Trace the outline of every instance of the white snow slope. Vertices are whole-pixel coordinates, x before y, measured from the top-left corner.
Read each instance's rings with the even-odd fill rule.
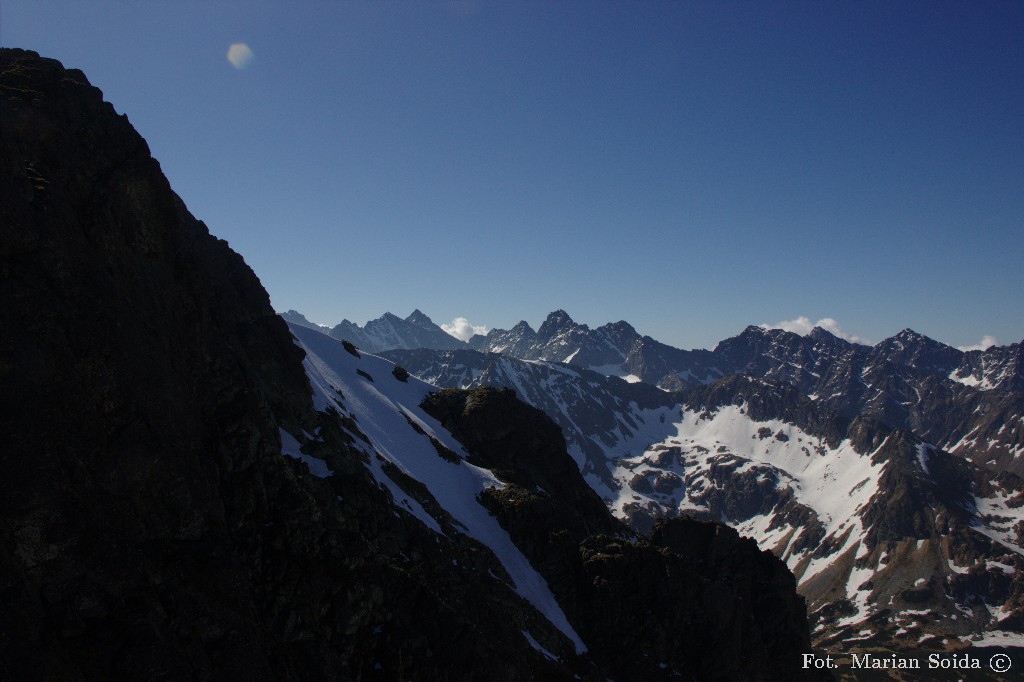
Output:
[[[578,653],[586,652],[586,647],[568,621],[546,582],[511,540],[507,533],[477,500],[477,495],[488,487],[500,488],[503,484],[487,470],[474,466],[463,460],[454,464],[441,458],[430,441],[431,436],[455,453],[464,453],[463,447],[434,419],[418,407],[427,394],[438,389],[411,376],[404,383],[393,376],[394,363],[365,353],[358,358],[346,351],[340,341],[314,330],[296,325],[289,325],[297,343],[307,354],[304,365],[314,392],[315,407],[320,411],[331,407],[353,416],[369,444],[356,437],[356,446],[366,450],[375,479],[390,491],[398,508],[413,515],[435,532],[442,533],[439,525],[416,500],[409,498],[383,471],[378,455],[426,486],[441,507],[459,523],[467,534],[491,549],[513,579],[515,590],[573,642]],[[290,437],[284,440],[284,454],[312,461],[311,472],[318,475],[328,474],[324,462],[298,453],[298,442]],[[427,435],[419,434],[410,424],[410,420],[419,425]],[[373,379],[359,375],[359,370]]]
[[[1003,573],[1011,577],[1021,568],[1024,551],[1017,535],[1024,527],[1023,499],[991,482],[992,491],[973,496],[974,516],[969,530],[995,541],[988,555],[971,556],[964,568],[952,563],[950,539],[941,532],[930,539],[907,538],[869,547],[863,513],[882,494],[879,482],[890,462],[874,456],[886,448],[887,437],[870,452],[858,452],[848,439],[833,447],[793,425],[779,420],[753,421],[740,406],[728,405],[709,412],[680,411],[672,420],[677,433],[641,448],[637,441],[608,449],[617,491],[588,476],[617,517],[687,514],[724,522],[786,561],[814,612],[843,599],[848,605],[843,617],[817,620],[816,635],[851,642],[864,639],[866,621],[885,608],[896,618],[915,613],[912,605],[900,604],[900,595],[929,582],[938,585],[928,606],[943,609],[926,631],[961,637],[965,643],[983,633],[1001,630],[999,622],[1013,611],[1005,595],[984,598],[988,611],[971,608],[982,598],[970,594],[964,602],[951,597],[947,582],[966,571]],[[912,462],[919,478],[932,479],[933,446],[919,444]],[[896,633],[900,638],[919,635],[913,625]],[[1017,645],[1024,645],[1024,635],[1019,635]],[[957,611],[975,614],[970,619]],[[890,555],[900,559],[890,564]]]

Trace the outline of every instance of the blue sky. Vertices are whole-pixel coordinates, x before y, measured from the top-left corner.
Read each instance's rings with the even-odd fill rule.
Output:
[[[1017,2],[475,2],[225,2],[4,0],[0,8],[0,44],[37,50],[85,73],[138,129],[191,211],[247,259],[281,311],[294,307],[318,322],[357,321],[420,308],[439,323],[463,316],[476,325],[508,328],[523,318],[536,327],[556,307],[593,326],[626,318],[642,333],[681,347],[708,347],[752,324],[832,317],[846,333],[876,342],[907,326],[953,345],[969,345],[989,334],[1005,344],[1024,339],[1024,4]],[[233,43],[246,43],[256,57],[242,70],[226,56]]]

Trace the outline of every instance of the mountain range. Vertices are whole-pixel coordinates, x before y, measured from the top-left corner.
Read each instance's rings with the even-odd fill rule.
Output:
[[[712,350],[681,350],[639,334],[624,320],[593,329],[573,321],[564,310],[551,312],[536,332],[524,320],[509,330],[495,329],[464,342],[446,333],[418,309],[405,320],[389,313],[361,328],[347,321],[322,331],[373,353],[405,349],[472,350],[530,361],[549,361],[656,386],[668,392],[683,392],[736,373],[787,383],[820,405],[845,417],[870,416],[894,427],[907,429],[941,448],[998,471],[1024,472],[1024,401],[1024,342],[964,352],[907,329],[873,346],[848,342],[818,326],[806,335],[749,325],[741,334],[722,341]],[[291,323],[317,328],[296,311],[281,315]]]
[[[815,643],[833,650],[929,648],[942,651],[972,644],[1024,644],[1024,592],[1019,576],[1024,564],[1024,489],[1020,476],[1024,425],[1019,344],[965,353],[908,330],[871,347],[850,343],[818,327],[805,336],[752,326],[710,350],[683,351],[640,336],[624,321],[592,329],[555,310],[535,333],[526,322],[474,338],[459,349],[377,349],[380,354],[433,385],[463,388],[505,386],[558,423],[580,471],[609,508],[639,532],[650,532],[661,518],[689,517],[725,522],[783,559],[798,579],[800,593],[808,599]]]

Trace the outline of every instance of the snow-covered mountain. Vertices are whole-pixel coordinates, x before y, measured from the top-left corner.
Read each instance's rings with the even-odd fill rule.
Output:
[[[776,598],[773,582],[791,580],[781,564],[720,526],[679,519],[657,527],[646,541],[615,520],[566,452],[557,426],[508,392],[481,386],[470,392],[444,391],[409,374],[400,365],[365,353],[313,329],[293,323],[290,328],[306,357],[304,363],[319,413],[336,416],[380,488],[389,493],[396,514],[413,518],[447,542],[481,544],[488,550],[463,570],[486,570],[498,584],[504,584],[535,609],[540,618],[528,622],[521,633],[530,646],[552,660],[580,666],[592,660],[621,679],[670,679],[687,674],[728,679],[805,675],[791,660],[784,665],[763,653],[765,645],[751,627],[757,620],[777,619],[780,631],[769,636],[791,650],[802,635],[791,626],[802,618],[803,604]],[[449,376],[527,378],[518,385],[536,398],[545,390],[573,391],[586,382],[618,413],[625,401],[651,416],[665,417],[670,399],[657,389],[551,363],[531,363],[469,351],[418,351],[392,351],[402,357],[438,355],[458,365]],[[336,453],[322,446],[320,434],[281,431],[283,455],[304,462],[312,475],[336,481]],[[731,605],[715,617],[747,633],[735,642],[737,659],[721,671],[722,652],[733,646],[720,624],[705,619],[686,596],[698,587]],[[661,428],[645,430],[627,416],[599,431],[609,443],[664,435]],[[637,581],[620,587],[629,597],[611,596],[591,585],[613,586],[609,572],[624,571]],[[698,653],[714,646],[716,663],[693,663]],[[624,655],[635,639],[644,655]],[[476,367],[465,364],[481,357],[495,364]],[[739,585],[749,582],[739,602],[733,597]],[[620,618],[637,620],[624,631]],[[656,604],[640,594],[652,589]],[[615,485],[606,470],[602,485]],[[613,557],[624,551],[626,562]],[[581,419],[582,412],[564,413]],[[752,665],[762,659],[766,669]]]
[[[869,416],[848,417],[806,396],[792,382],[735,374],[685,393],[669,394],[649,386],[550,361],[524,361],[493,353],[417,350],[388,352],[387,357],[438,385],[464,387],[491,385],[510,387],[524,400],[547,412],[562,428],[570,450],[589,483],[613,512],[639,530],[650,531],[657,519],[682,515],[725,522],[787,562],[811,606],[816,640],[833,648],[875,645],[903,648],[927,641],[936,647],[968,645],[971,641],[1024,643],[1020,636],[1024,591],[1014,575],[1024,568],[1024,488],[1016,474],[991,472]],[[970,589],[982,582],[993,589]]]
[[[907,329],[873,346],[850,343],[819,327],[804,336],[781,330],[750,326],[740,334],[720,342],[713,351],[676,349],[638,335],[626,322],[606,325],[595,330],[575,323],[562,310],[551,314],[536,334],[524,321],[508,332],[493,329],[486,337],[473,337],[470,346],[529,360],[553,360],[636,381],[654,384],[666,390],[687,390],[736,373],[788,383],[823,406],[851,418],[859,415],[873,417],[895,427],[908,429],[927,441],[990,468],[1024,474],[1024,371],[1022,344],[964,352]]]
[[[850,343],[819,327],[804,336],[782,330],[751,326],[735,337],[723,340],[712,351],[677,349],[640,334],[624,320],[592,329],[576,322],[563,310],[551,312],[536,332],[524,320],[509,330],[495,329],[464,343],[448,334],[417,310],[404,321],[389,313],[361,328],[345,320],[329,332],[372,352],[400,349],[474,349],[524,360],[557,362],[674,391],[690,389],[738,372],[792,384],[809,397],[846,416],[868,415],[895,427],[905,428],[934,444],[983,465],[1024,475],[1024,364],[1022,343],[964,352],[907,329],[873,346]],[[289,320],[309,326],[302,316],[289,311]]]
[[[873,347],[849,343],[818,327],[804,337],[785,331],[751,326],[738,336],[722,341],[713,352],[725,373],[741,373],[788,383],[820,405],[851,418],[859,415],[873,417],[893,427],[906,429],[944,449],[993,469],[1024,473],[1024,395],[1018,388],[1021,384],[1021,344],[965,353],[907,329]]]
[[[787,562],[809,602],[815,638],[821,645],[852,647],[875,645],[906,648],[925,643],[938,649],[974,641],[1024,644],[1024,587],[1019,576],[1024,567],[1024,487],[1019,477],[1006,473],[996,475],[922,441],[907,431],[895,430],[869,417],[848,419],[817,406],[785,384],[735,375],[691,394],[674,424],[678,432],[633,456],[619,459],[613,475],[625,485],[611,504],[621,515],[679,513],[725,521]]]
[[[985,350],[972,350],[964,353],[957,367],[948,377],[953,380],[982,390],[1001,389],[1017,391],[1024,391],[1024,347],[1021,342],[1001,347],[993,346]]]
[[[505,484],[490,471],[466,461],[466,449],[419,406],[435,388],[414,377],[396,376],[394,364],[373,356],[350,352],[339,341],[305,327],[291,326],[292,331],[306,355],[304,365],[313,390],[314,406],[320,412],[333,411],[351,419],[351,435],[357,449],[365,451],[367,464],[379,486],[389,489],[396,508],[410,514],[440,536],[451,536],[463,533],[488,547],[501,564],[503,577],[518,595],[529,601],[562,636],[565,641],[551,641],[551,633],[525,632],[527,640],[545,642],[548,650],[584,653],[587,648],[568,621],[547,584],[484,506],[475,499],[489,488],[502,489]],[[305,455],[296,435],[308,443],[316,437],[282,432],[283,454],[303,460],[313,474],[328,479],[332,474],[328,461]],[[409,478],[420,485],[415,491],[411,485],[402,483]]]
[[[551,312],[536,332],[524,320],[509,330],[494,329],[465,343],[447,334],[418,310],[404,321],[389,313],[361,328],[345,320],[329,333],[375,353],[393,349],[472,349],[530,361],[558,362],[635,382],[649,383],[670,392],[691,389],[732,374],[744,374],[789,383],[820,404],[850,418],[860,415],[872,417],[898,428],[904,428],[942,448],[990,468],[1024,474],[1024,346],[1020,344],[964,352],[907,329],[873,346],[851,343],[819,327],[804,336],[782,330],[751,326],[735,337],[723,340],[712,351],[677,349],[640,334],[624,320],[592,329],[576,322],[563,310]],[[288,319],[309,326],[302,316],[290,310]]]
[[[1024,489],[1018,476],[1024,469],[1024,395],[1021,391],[1021,344],[964,352],[907,329],[873,346],[850,343],[819,327],[804,335],[752,326],[708,351],[683,351],[641,336],[625,321],[592,329],[555,310],[535,332],[526,322],[471,339],[470,350],[393,350],[386,356],[435,385],[468,388],[490,385],[506,387],[556,420],[585,479],[614,513],[640,531],[650,531],[658,519],[683,515],[725,522],[783,559],[798,578],[801,592],[810,602],[816,642],[830,647],[957,647],[971,642],[1024,644],[1024,572]]]

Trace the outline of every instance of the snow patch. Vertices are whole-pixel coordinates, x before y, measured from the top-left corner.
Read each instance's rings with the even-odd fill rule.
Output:
[[[556,656],[541,645],[534,639],[528,631],[524,630],[521,632],[525,639],[527,640],[531,647],[539,652],[549,659],[555,661],[559,660],[557,656]]]
[[[970,640],[973,647],[979,647],[994,646],[999,647],[1024,647],[1024,633],[1020,633],[1007,631],[989,631],[979,638]]]
[[[930,475],[929,466],[928,466],[930,457],[932,452],[932,447],[923,443],[918,445],[917,446],[917,460],[919,465],[924,472],[925,473]]]

